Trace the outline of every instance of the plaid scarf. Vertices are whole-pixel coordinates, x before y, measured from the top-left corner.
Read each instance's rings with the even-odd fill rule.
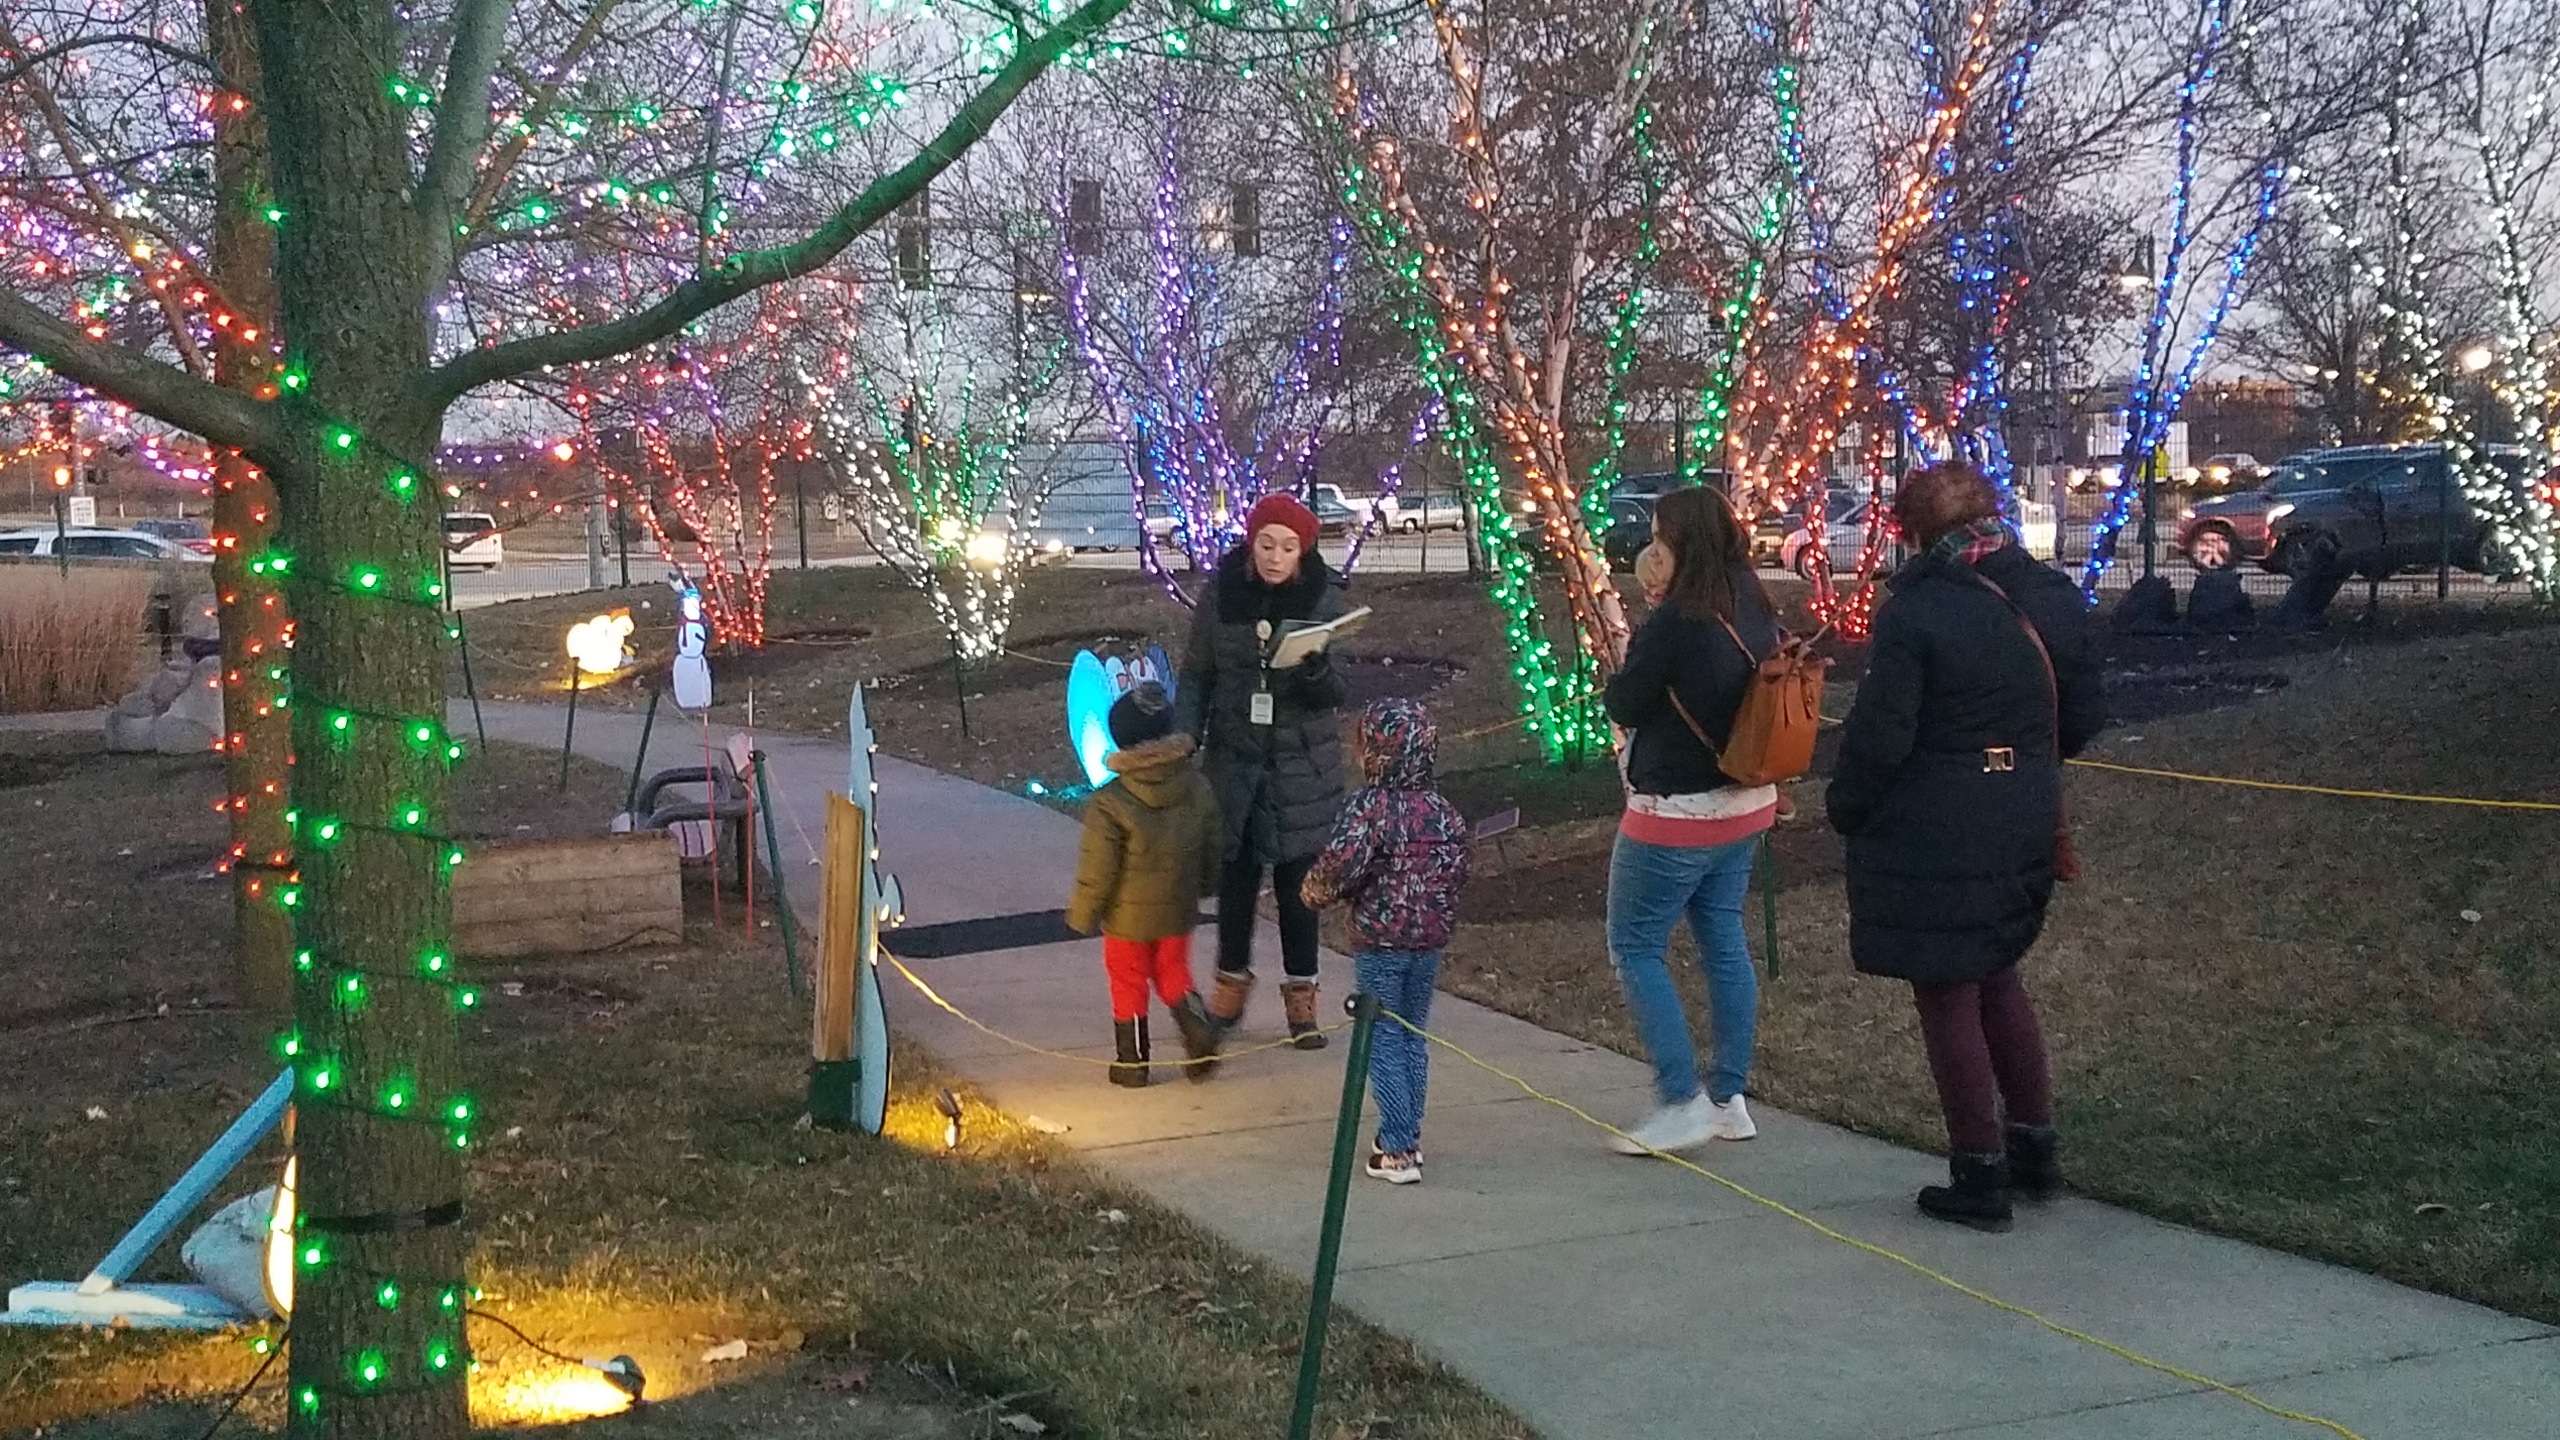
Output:
[[[1998,516],[1989,516],[1943,534],[1930,548],[1930,557],[1952,563],[1970,565],[1987,555],[2012,543],[2012,538],[2004,522]]]

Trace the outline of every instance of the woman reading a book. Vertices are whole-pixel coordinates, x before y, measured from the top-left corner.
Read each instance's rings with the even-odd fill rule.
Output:
[[[1297,499],[1276,493],[1260,500],[1248,514],[1244,542],[1224,556],[1197,605],[1178,681],[1176,731],[1199,736],[1206,772],[1224,813],[1225,851],[1219,907],[1219,965],[1208,1011],[1223,1033],[1239,1024],[1253,986],[1252,955],[1258,901],[1267,879],[1277,897],[1284,977],[1280,987],[1290,1032],[1301,1049],[1321,1049],[1325,1042],[1317,1021],[1318,916],[1299,897],[1304,876],[1325,843],[1342,800],[1340,708],[1347,694],[1328,653],[1319,650],[1284,666],[1274,663],[1280,640],[1293,628],[1333,621],[1345,613],[1344,597],[1317,551],[1318,518]]]

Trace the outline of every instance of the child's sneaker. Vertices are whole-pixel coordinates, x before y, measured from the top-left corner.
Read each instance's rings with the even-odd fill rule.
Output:
[[[1419,1154],[1415,1152],[1386,1152],[1372,1148],[1368,1159],[1365,1172],[1368,1176],[1397,1185],[1419,1184],[1423,1177]]]

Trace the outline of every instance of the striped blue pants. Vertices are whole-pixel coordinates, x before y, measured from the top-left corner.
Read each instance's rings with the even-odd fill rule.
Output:
[[[1388,1154],[1418,1150],[1427,1089],[1429,1041],[1383,1014],[1376,1025],[1370,1062],[1370,1085],[1379,1113],[1377,1147]],[[1438,951],[1371,951],[1355,956],[1357,984],[1383,1007],[1418,1027],[1427,1025],[1442,954]]]

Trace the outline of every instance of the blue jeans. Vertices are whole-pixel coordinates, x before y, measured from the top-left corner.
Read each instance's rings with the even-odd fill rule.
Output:
[[[1607,913],[1608,944],[1628,1005],[1653,1065],[1658,1098],[1666,1105],[1686,1103],[1701,1092],[1697,1054],[1665,959],[1672,930],[1685,912],[1698,947],[1709,990],[1716,1065],[1706,1093],[1719,1104],[1743,1092],[1752,1057],[1757,1007],[1757,980],[1741,917],[1760,837],[1712,847],[1664,847],[1618,836],[1611,860]]]
[[[1375,1025],[1370,1064],[1370,1084],[1380,1114],[1377,1147],[1388,1154],[1418,1150],[1428,1079],[1428,1040],[1383,1014]],[[1360,990],[1374,997],[1382,1007],[1418,1027],[1426,1026],[1442,956],[1440,952],[1374,951],[1355,955],[1355,972]]]

